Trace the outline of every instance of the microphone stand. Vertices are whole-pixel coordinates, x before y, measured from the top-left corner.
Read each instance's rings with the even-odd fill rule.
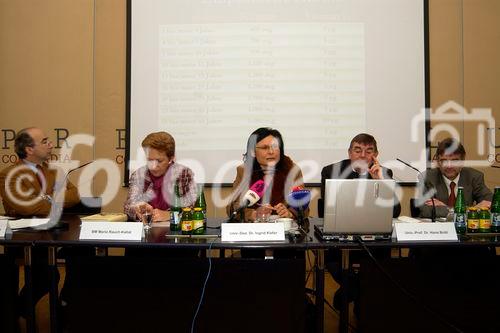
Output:
[[[416,168],[410,164],[398,158],[396,158],[396,160],[416,171],[424,182],[424,186],[434,190],[434,186],[433,186],[427,181],[425,179],[421,171]],[[432,222],[436,222],[436,208],[434,198],[435,200],[435,192],[431,198],[432,205],[431,214],[431,220]]]
[[[304,211],[302,206],[298,208],[297,215],[297,222],[300,227],[302,227],[304,224]]]
[[[230,216],[228,220],[227,221],[228,223],[232,223],[245,222],[245,208],[249,206],[250,202],[246,201],[244,205],[243,205],[239,208],[235,210],[234,209],[232,205],[230,211]],[[240,214],[240,221],[238,221],[235,219],[238,214]]]
[[[432,205],[431,214],[431,220],[432,222],[436,222],[436,213],[435,198],[435,192],[431,198]],[[427,182],[425,182],[424,185],[426,187],[434,189],[434,187]]]
[[[229,219],[226,221],[229,223],[236,223],[237,221],[235,219],[237,215],[239,210],[234,210],[232,206],[231,206]]]
[[[63,212],[64,202],[62,203],[58,202],[58,196],[64,189],[70,173],[74,171],[82,168],[94,162],[95,161],[90,161],[68,171],[61,182],[56,182],[54,189],[54,192],[51,199],[50,197],[46,199],[51,203],[51,209],[48,216],[49,220],[48,222],[42,225],[38,226],[33,229],[37,230],[63,229],[67,229],[68,225],[62,221],[60,219]]]

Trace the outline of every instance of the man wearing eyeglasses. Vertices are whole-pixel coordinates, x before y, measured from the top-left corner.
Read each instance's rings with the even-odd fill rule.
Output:
[[[0,172],[0,194],[2,198],[5,211],[7,216],[33,217],[31,216],[48,216],[51,210],[55,192],[57,171],[48,167],[48,162],[52,153],[53,145],[41,128],[31,127],[20,130],[17,134],[15,140],[15,151],[19,158],[18,162],[6,168]],[[72,183],[68,181],[65,189],[63,207],[70,207],[78,203],[80,199],[77,188]]]
[[[373,135],[362,133],[355,136],[351,141],[348,151],[349,158],[327,166],[322,169],[321,176],[321,197],[324,198],[325,192],[325,185],[326,179],[355,179],[359,178],[372,179],[392,179],[392,170],[381,166],[377,160],[378,154],[377,143]]]
[[[328,165],[322,169],[321,176],[321,197],[325,199],[325,187],[326,179],[392,179],[393,172],[389,169],[381,166],[377,158],[378,154],[377,142],[372,135],[365,133],[360,133],[351,140],[348,152],[348,158],[336,163]],[[332,249],[327,252],[325,260],[325,264],[328,270],[340,286],[334,296],[333,304],[335,308],[340,309],[340,301],[345,288],[341,285],[342,277],[342,273],[340,265],[341,261],[341,252],[336,249]],[[348,277],[351,287],[347,292],[349,301],[357,300],[359,296],[358,278],[356,274],[352,274]],[[393,211],[394,218],[400,215],[401,207],[397,199]],[[350,258],[350,262],[360,262],[359,253],[355,254],[351,253]],[[381,249],[381,251],[376,251],[378,256],[390,256],[390,252],[385,249]],[[359,302],[356,301],[354,308],[355,315],[359,313]],[[323,202],[318,200],[319,213],[322,214]]]
[[[52,204],[55,199],[56,178],[57,172],[48,166],[53,147],[52,143],[41,129],[36,127],[31,127],[20,130],[17,134],[15,140],[15,151],[19,158],[18,162],[0,171],[0,192],[6,215],[18,217],[48,216],[52,208]],[[35,248],[32,250],[33,298],[35,304],[48,292],[49,278],[47,250]],[[80,201],[77,188],[67,180],[64,198],[63,207],[71,207]],[[27,289],[23,287],[19,294],[16,306],[17,315],[25,317],[28,304]],[[22,248],[6,248],[6,253],[13,257],[22,257]],[[18,284],[15,280],[13,288],[17,288]]]
[[[425,181],[419,183],[424,184],[425,192],[421,193],[421,197],[425,194],[432,195],[431,191],[435,191],[434,202],[437,217],[447,217],[448,209],[454,207],[457,192],[459,186],[464,188],[464,197],[466,206],[483,206],[487,207],[491,206],[492,192],[485,186],[483,173],[475,169],[463,166],[466,154],[465,150],[462,144],[453,138],[447,138],[439,143],[437,149],[436,154],[434,158],[437,162],[437,168],[430,169],[425,174]],[[420,208],[420,213],[421,217],[431,217],[432,213],[432,201],[429,197]]]

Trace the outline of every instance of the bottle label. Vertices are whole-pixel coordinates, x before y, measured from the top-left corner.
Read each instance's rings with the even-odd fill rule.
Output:
[[[201,230],[203,228],[204,224],[204,220],[193,220],[193,230]]]
[[[468,229],[470,229],[474,230],[479,229],[479,219],[468,219],[467,221],[467,225]]]
[[[500,213],[492,213],[491,218],[491,225],[496,227],[500,226]]]
[[[180,212],[178,211],[172,211],[171,214],[171,223],[177,225],[180,223]]]
[[[482,229],[490,229],[491,227],[491,223],[490,219],[480,219],[479,222],[479,228]]]
[[[466,221],[465,218],[465,214],[463,213],[455,213],[455,219],[454,217],[455,222],[457,225],[461,225],[465,226]]]
[[[184,231],[192,231],[193,227],[193,225],[192,221],[182,221],[181,226],[181,230]]]

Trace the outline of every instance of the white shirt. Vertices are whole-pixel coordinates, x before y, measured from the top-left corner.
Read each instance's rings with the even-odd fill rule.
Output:
[[[23,160],[23,162],[36,174],[40,171],[37,168],[37,164],[34,163],[27,160]]]

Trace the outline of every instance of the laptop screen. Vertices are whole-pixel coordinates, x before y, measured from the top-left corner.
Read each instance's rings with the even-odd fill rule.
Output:
[[[376,234],[389,234],[392,230],[392,218],[394,202],[395,181],[391,179],[378,180],[368,179],[327,179],[325,186],[324,221],[323,232],[337,234],[357,234],[361,235]]]

